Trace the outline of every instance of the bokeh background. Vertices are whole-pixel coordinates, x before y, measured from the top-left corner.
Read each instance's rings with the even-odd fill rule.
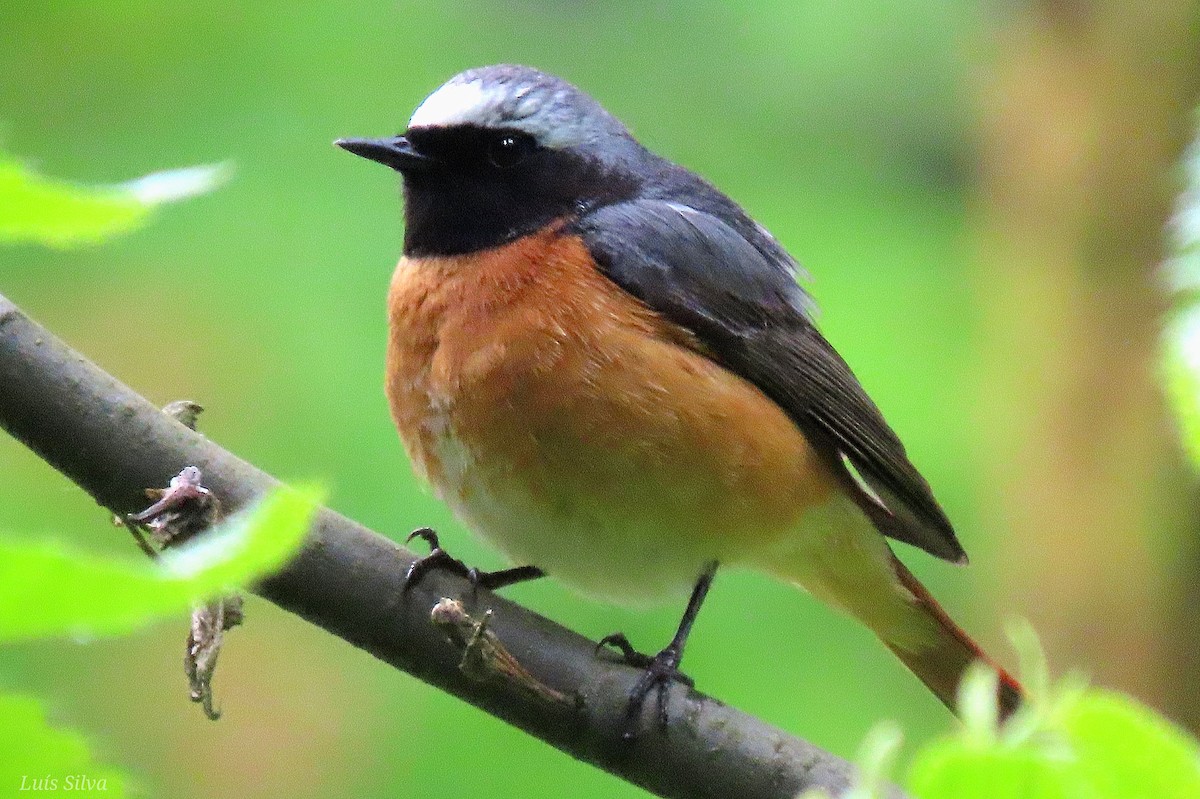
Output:
[[[1192,131],[1200,35],[1195,2],[781,0],[745,4],[638,2],[152,2],[50,3],[6,0],[0,6],[0,123],[4,148],[52,175],[106,184],[170,166],[230,160],[236,178],[219,192],[164,211],[148,228],[96,250],[56,252],[27,247],[0,251],[0,291],[116,375],[159,403],[187,397],[204,403],[203,432],[282,478],[324,480],[337,510],[398,538],[419,524],[436,526],[455,553],[486,568],[501,565],[415,483],[387,415],[381,385],[385,291],[401,240],[398,178],[329,146],[336,136],[395,133],[427,93],[461,68],[510,60],[559,73],[597,96],[651,147],[707,176],[771,229],[808,269],[824,327],[900,433],[957,525],[974,565],[958,570],[899,545],[900,553],[970,631],[1011,665],[1002,624],[1015,615],[1034,620],[1056,671],[1080,667],[1101,683],[1129,691],[1196,729],[1200,595],[1197,491],[1179,456],[1158,383],[1157,350],[1166,298],[1158,268],[1180,152]],[[211,724],[187,700],[181,666],[185,619],[116,641],[43,643],[0,650],[0,685],[40,694],[56,721],[86,730],[104,757],[134,771],[150,794],[169,797],[634,796],[640,793],[382,664],[258,599],[249,600],[247,625],[230,636],[215,685],[224,718]],[[684,664],[705,691],[846,756],[879,718],[897,719],[913,743],[943,732],[953,720],[869,634],[798,593],[753,574],[721,573],[696,629]],[[129,552],[129,541],[89,499],[11,440],[0,436],[0,530],[67,537],[98,550]],[[510,589],[513,597],[593,638],[621,628],[644,650],[667,641],[681,607],[635,612],[588,602],[548,582]]]

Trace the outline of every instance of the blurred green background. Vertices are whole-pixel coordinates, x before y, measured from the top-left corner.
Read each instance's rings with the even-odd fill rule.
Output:
[[[1153,364],[1163,302],[1155,281],[1159,239],[1194,87],[1195,4],[1163,2],[1128,19],[1108,6],[1072,17],[1072,3],[845,0],[737,4],[612,2],[300,3],[5,2],[0,7],[1,144],[49,175],[107,184],[171,166],[230,160],[235,180],[216,193],[166,210],[146,229],[101,248],[60,253],[29,247],[0,251],[0,292],[155,403],[188,397],[205,404],[202,432],[282,478],[325,480],[336,509],[398,539],[417,526],[434,525],[455,555],[488,568],[501,565],[414,481],[388,417],[382,390],[385,291],[401,242],[398,178],[331,147],[335,137],[398,132],[422,97],[467,66],[521,61],[562,75],[596,96],[652,148],[704,174],[769,227],[809,270],[824,329],[882,407],[955,522],[974,565],[956,570],[901,546],[900,553],[960,621],[1011,666],[1001,627],[1006,616],[1029,615],[1043,632],[1055,667],[1079,666],[1194,726],[1199,716],[1185,683],[1196,667],[1196,599],[1195,490],[1180,466],[1158,397]],[[103,756],[138,773],[150,794],[173,797],[636,796],[639,791],[574,761],[253,598],[247,625],[230,635],[215,685],[224,718],[212,724],[187,702],[181,662],[186,620],[106,643],[49,642],[0,650],[0,684],[45,697],[56,720],[87,730]],[[721,573],[697,625],[684,666],[706,692],[846,756],[878,718],[896,718],[914,743],[945,730],[953,720],[872,636],[799,593],[754,574]],[[0,528],[30,535],[68,535],[98,550],[129,551],[129,541],[88,498],[11,440],[0,436]],[[510,589],[512,597],[593,638],[622,628],[641,649],[655,650],[670,637],[681,607],[636,612],[588,602],[549,582]]]

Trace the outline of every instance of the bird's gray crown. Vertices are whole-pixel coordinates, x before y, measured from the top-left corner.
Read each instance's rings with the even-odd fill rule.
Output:
[[[440,127],[471,125],[486,128],[517,130],[533,137],[541,146],[556,149],[590,145],[613,137],[624,138],[629,136],[623,125],[589,96],[564,80],[529,67],[510,65],[498,65],[468,70],[456,75],[435,91],[416,109],[409,122],[409,128]]]

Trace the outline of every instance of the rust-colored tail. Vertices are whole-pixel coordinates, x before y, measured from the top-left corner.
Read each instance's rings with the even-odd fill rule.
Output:
[[[981,660],[992,666],[1000,676],[997,697],[1000,719],[1004,720],[1011,715],[1024,700],[1024,693],[1019,683],[985,654],[980,648],[945,612],[928,591],[904,565],[893,556],[893,563],[898,580],[915,599],[917,607],[937,624],[937,638],[934,645],[915,651],[896,646],[884,638],[884,642],[915,675],[951,710],[956,710],[957,690],[964,673],[973,661]]]
[[[993,666],[999,675],[997,706],[1000,718],[1008,718],[1024,700],[1020,685],[983,653],[894,554],[873,523],[852,500],[844,496],[819,507],[795,536],[782,540],[776,548],[763,551],[755,565],[806,590],[815,597],[842,610],[869,627],[948,708],[956,711],[958,686],[971,663],[979,659]]]

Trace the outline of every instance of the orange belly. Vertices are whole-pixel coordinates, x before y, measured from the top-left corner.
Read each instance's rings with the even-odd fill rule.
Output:
[[[467,256],[401,260],[391,286],[387,390],[393,416],[413,463],[468,526],[500,547],[516,563],[533,564],[585,592],[623,602],[687,591],[706,561],[746,562],[796,528],[806,510],[823,504],[835,489],[833,478],[790,418],[752,385],[705,357],[687,332],[661,318],[595,271],[586,248],[578,239],[547,230],[507,246]]]

